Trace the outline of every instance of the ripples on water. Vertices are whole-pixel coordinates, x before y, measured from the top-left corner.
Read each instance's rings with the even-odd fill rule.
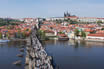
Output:
[[[16,55],[21,53],[19,50],[21,46],[25,46],[26,43],[22,41],[10,41],[12,42],[4,43],[0,43],[0,69],[24,69],[24,65],[25,59],[24,57],[22,58],[16,56]],[[17,66],[13,65],[13,61],[14,62],[18,60],[22,60],[22,65],[21,66]],[[25,51],[24,54],[25,56]]]
[[[93,42],[77,41],[71,40],[67,41],[63,41],[49,40],[50,41],[45,41],[44,44],[45,47],[48,54],[48,55],[53,56],[53,61],[57,68],[58,67],[60,69],[104,69],[104,43],[97,42]],[[22,53],[19,50],[22,45],[25,45],[26,47],[26,43],[22,41],[12,41],[8,43],[0,43],[0,69],[24,69],[24,66],[25,58],[20,58],[15,55]],[[22,64],[21,66],[17,66],[13,65],[13,61],[14,62],[17,60],[22,60]],[[25,56],[25,53],[24,54]]]
[[[66,41],[61,41],[52,40],[48,41],[45,41],[44,45],[46,48],[47,53],[51,56],[53,56],[53,60],[57,68],[57,65],[59,69],[104,69],[104,43],[100,42],[93,42],[77,41],[72,40]]]

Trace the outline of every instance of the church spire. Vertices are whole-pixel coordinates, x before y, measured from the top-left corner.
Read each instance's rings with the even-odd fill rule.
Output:
[[[67,10],[66,14],[64,11],[64,17],[70,17],[71,16],[69,12]]]

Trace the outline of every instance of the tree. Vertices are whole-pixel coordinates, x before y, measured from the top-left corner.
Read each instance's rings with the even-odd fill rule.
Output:
[[[22,35],[20,30],[19,29],[17,33],[15,33],[15,37],[18,38],[22,38]]]
[[[78,22],[76,21],[70,20],[70,24],[78,24]]]
[[[2,33],[0,31],[0,39],[2,39]]]
[[[26,32],[22,32],[22,38],[26,38]]]
[[[60,34],[64,34],[64,32],[57,32]]]
[[[9,33],[6,33],[6,37],[9,38]]]
[[[98,23],[104,23],[100,20],[98,21],[96,22]]]
[[[84,39],[86,37],[86,33],[83,31],[81,31],[81,35]]]
[[[100,29],[103,30],[104,30],[104,28]]]
[[[45,32],[41,30],[38,30],[38,34],[36,34],[40,37],[38,38],[44,40],[46,39]]]
[[[77,29],[75,29],[74,32],[75,36],[77,36],[78,38],[80,31]]]
[[[29,31],[29,29],[26,29],[26,31]]]
[[[96,22],[98,23],[97,24],[100,26],[101,26],[101,23],[104,23],[100,20]]]
[[[70,18],[66,18],[68,19],[64,19],[65,22],[70,22]]]
[[[11,25],[18,25],[24,22],[18,20],[5,18],[0,18],[0,26]]]

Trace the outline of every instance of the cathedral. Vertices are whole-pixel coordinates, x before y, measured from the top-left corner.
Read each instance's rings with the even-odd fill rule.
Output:
[[[70,13],[66,12],[64,12],[64,17],[70,17],[71,16]]]

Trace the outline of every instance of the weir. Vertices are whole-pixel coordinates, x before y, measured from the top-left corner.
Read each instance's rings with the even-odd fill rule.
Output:
[[[26,66],[25,69],[53,69],[53,67],[51,63],[52,57],[47,55],[46,50],[45,52],[44,48],[40,42],[36,35],[37,31],[35,27],[32,31],[32,32],[30,36],[27,41],[26,54],[26,63],[25,61]]]

